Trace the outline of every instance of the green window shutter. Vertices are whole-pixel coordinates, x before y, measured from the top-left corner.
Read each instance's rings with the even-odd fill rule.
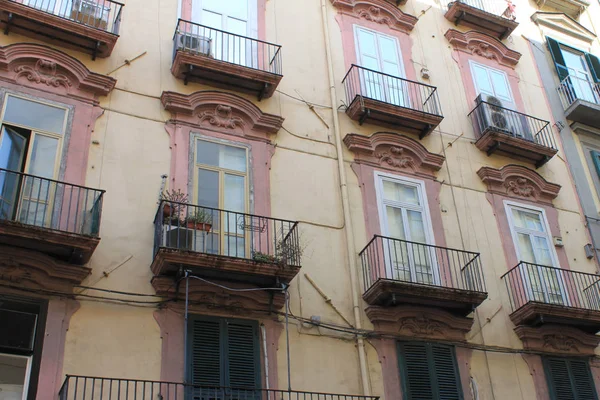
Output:
[[[600,153],[599,151],[591,150],[590,152],[595,168],[599,178],[600,178]]]
[[[454,348],[442,345],[426,343],[414,343],[398,342],[399,366],[405,400],[462,400],[463,397],[455,355]]]
[[[589,66],[595,82],[596,82],[600,83],[600,59],[594,55],[587,53],[585,55],[587,62]]]
[[[214,387],[225,386],[224,377],[222,371],[223,366],[222,361],[223,349],[221,325],[219,320],[211,320],[195,318],[190,318],[188,325],[188,338],[190,349],[188,352],[188,359],[189,369],[188,373],[189,381],[195,385],[210,386]]]
[[[549,37],[546,37],[549,49],[554,62],[554,64],[561,82],[569,75],[568,70],[566,67],[565,63],[560,46],[559,42]]]
[[[592,375],[587,360],[560,358],[552,358],[548,357],[544,359],[544,365],[552,400],[598,400]]]
[[[255,389],[260,387],[259,351],[258,330],[256,324],[251,322],[227,320],[227,344],[228,386],[240,388],[248,388]]]

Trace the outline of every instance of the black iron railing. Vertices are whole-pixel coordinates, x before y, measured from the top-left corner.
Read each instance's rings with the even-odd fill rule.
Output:
[[[185,51],[217,60],[279,75],[282,75],[282,65],[281,46],[256,39],[239,35],[180,19],[174,35],[174,51]]]
[[[121,20],[121,16],[123,4],[112,0],[10,0],[45,12],[57,16],[114,34],[118,34]]]
[[[565,110],[571,106],[576,100],[581,100],[600,105],[600,83],[593,82],[590,78],[586,79],[571,75],[563,79],[558,87],[558,91],[561,102]]]
[[[292,266],[300,266],[301,252],[298,233],[297,222],[218,209],[184,203],[172,202],[162,200],[155,219],[155,254],[161,247],[166,248],[245,259],[258,262],[273,263]]]
[[[365,292],[376,282],[381,279],[400,281],[415,284],[473,291],[482,293],[486,291],[479,253],[472,252],[408,241],[376,235],[359,254],[362,263]]]
[[[543,303],[589,310],[600,310],[600,275],[574,271],[530,263],[523,261],[502,276],[508,292],[512,311],[516,311],[529,302]]]
[[[171,382],[77,376],[67,376],[59,392],[59,400],[154,400],[158,399],[165,400],[202,400],[378,400],[380,397],[341,394],[265,389],[241,389],[222,387],[207,387]]]
[[[440,103],[436,87],[379,72],[353,64],[342,81],[345,87],[347,104],[349,105],[356,99],[362,102],[366,98],[433,115],[442,116]]]
[[[486,12],[512,20],[515,20],[514,6],[509,5],[506,0],[459,0],[456,2],[462,3]],[[450,3],[449,8],[451,7],[452,3]]]
[[[478,138],[489,132],[493,131],[532,142],[550,148],[557,149],[550,123],[546,121],[494,104],[482,101],[469,113]]]
[[[4,169],[0,169],[0,220],[16,222],[27,225],[83,235],[98,236],[100,224],[104,190],[94,189]]]

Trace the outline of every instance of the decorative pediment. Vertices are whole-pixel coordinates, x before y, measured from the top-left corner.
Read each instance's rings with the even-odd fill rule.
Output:
[[[471,318],[459,317],[437,308],[433,308],[413,306],[381,307],[377,306],[369,306],[365,311],[377,331],[422,338],[464,341],[466,334],[470,331],[473,321]]]
[[[497,169],[489,167],[482,167],[477,173],[480,178],[488,187],[488,192],[499,194],[506,196],[524,199],[536,202],[551,204],[553,199],[557,197],[562,186],[549,182],[536,172],[526,167],[517,165],[510,164],[505,166],[501,169]]]
[[[531,17],[532,21],[543,28],[546,28],[552,31],[560,33],[583,41],[590,44],[594,41],[597,36],[574,19],[571,17],[563,13],[541,12],[536,12]],[[552,36],[551,32],[546,32],[551,36]]]
[[[429,152],[425,147],[416,140],[400,134],[388,132],[377,132],[370,136],[366,136],[358,134],[347,134],[344,141],[349,150],[355,153],[356,161],[368,164],[373,166],[400,171],[408,171],[421,176],[433,177],[435,172],[441,168],[445,160],[444,156]]]
[[[576,328],[565,326],[544,325],[540,327],[534,327],[518,326],[514,329],[516,334],[521,340],[525,349],[536,351],[577,355],[593,355],[596,348],[600,342],[600,337],[593,334],[588,334]]]
[[[74,285],[79,284],[90,274],[91,269],[87,267],[59,262],[53,258],[42,253],[12,246],[0,246],[0,284],[22,288],[33,289],[39,289],[63,291],[70,291]]]
[[[97,103],[97,96],[107,95],[114,87],[117,82],[114,78],[92,72],[78,60],[60,51],[42,45],[27,43],[19,43],[0,48],[0,73],[17,84],[72,97],[82,100],[92,100]]]
[[[264,133],[275,133],[281,128],[284,118],[275,115],[264,113],[258,107],[248,100],[233,94],[215,91],[200,91],[187,95],[169,91],[165,91],[160,98],[164,108],[174,114],[176,120],[181,119],[199,126],[243,136],[252,131]]]
[[[256,291],[235,291],[227,290],[200,280],[190,278],[189,285],[188,299],[196,311],[205,310],[203,311],[224,312],[237,315],[247,315],[252,314],[253,310],[279,310],[284,306],[285,298],[283,292]],[[151,282],[155,290],[158,295],[172,298],[177,296],[181,299],[185,299],[185,281],[178,285],[175,283],[174,278],[162,276],[155,276]],[[224,282],[222,284],[235,289],[247,289],[251,286],[239,283],[231,282]],[[179,294],[175,291],[179,288]]]
[[[499,64],[513,68],[518,62],[521,57],[521,53],[510,49],[499,40],[491,36],[481,32],[475,31],[470,31],[463,33],[453,29],[449,29],[445,35],[448,40],[457,50],[476,55],[489,59],[496,60]]]
[[[413,29],[419,19],[409,14],[403,13],[398,7],[387,0],[331,0],[333,5],[340,10],[341,13],[377,23],[387,25],[392,29],[408,33]]]

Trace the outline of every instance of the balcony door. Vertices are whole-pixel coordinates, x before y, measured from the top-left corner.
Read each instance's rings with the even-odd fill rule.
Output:
[[[257,39],[257,5],[256,0],[192,0],[192,21],[213,28],[199,31],[199,35],[205,37],[210,43],[210,55],[216,59],[236,64],[257,68],[265,67],[258,65],[259,53],[262,49],[257,48],[257,42],[247,38]]]
[[[392,37],[354,25],[357,56],[358,62],[363,69],[359,69],[361,92],[365,97],[404,107],[409,107],[408,89],[405,82],[400,78],[404,78],[405,74],[401,59],[400,50],[397,39]]]
[[[563,279],[558,266],[557,257],[552,247],[552,240],[548,225],[543,210],[526,207],[507,202],[506,209],[512,236],[518,257],[521,262],[521,277],[525,283],[528,300],[552,304],[568,305],[568,298]]]
[[[573,98],[570,100],[581,99],[590,102],[600,104],[600,94],[594,91],[595,85],[587,62],[583,53],[577,51],[561,45],[561,51],[565,65],[568,71],[569,79],[570,91],[572,91]]]
[[[61,16],[65,17],[70,15],[72,6],[73,0],[24,0],[24,4],[29,6],[52,14]]]
[[[379,207],[381,227],[383,235],[391,239],[383,239],[383,243],[386,262],[386,276],[396,280],[415,283],[428,284],[439,284],[439,275],[435,258],[435,252],[426,244],[432,244],[433,238],[427,203],[424,193],[424,184],[419,181],[404,178],[400,179],[392,176],[378,173],[375,175]]]
[[[55,185],[49,180],[57,178],[63,136],[67,113],[65,109],[33,101],[7,94],[4,104],[0,134],[0,219],[16,220],[27,224],[48,227],[53,201],[66,193],[57,193]],[[30,174],[25,176],[18,173]]]

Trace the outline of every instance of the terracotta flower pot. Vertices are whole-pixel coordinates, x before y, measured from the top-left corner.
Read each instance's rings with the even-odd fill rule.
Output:
[[[190,221],[189,220],[186,224],[187,228],[197,230],[208,232],[212,229],[212,224],[208,223],[201,223]]]

